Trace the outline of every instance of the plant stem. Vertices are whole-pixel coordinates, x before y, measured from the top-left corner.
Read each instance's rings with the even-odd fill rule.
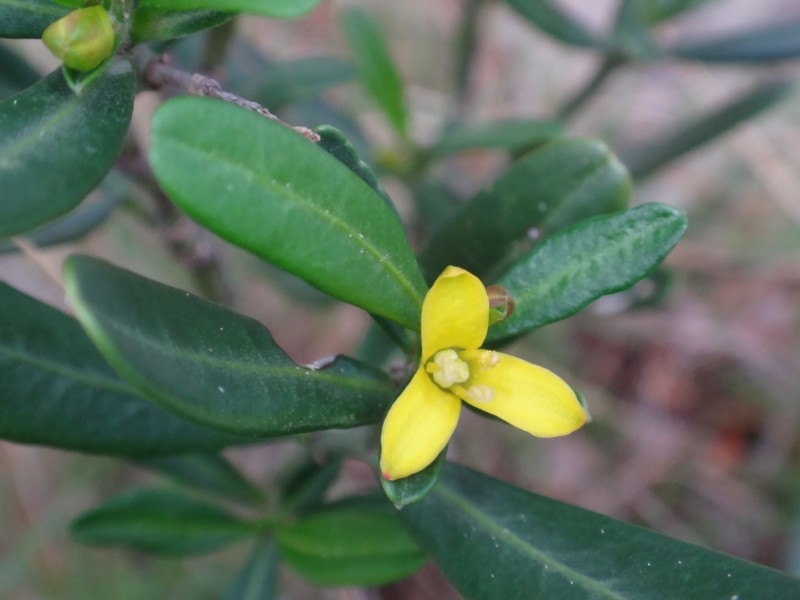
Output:
[[[602,86],[610,75],[619,67],[625,63],[625,59],[616,55],[606,55],[594,74],[558,111],[556,117],[559,119],[567,119],[577,110],[583,106]]]
[[[469,78],[477,41],[477,25],[483,0],[466,0],[458,33],[456,38],[455,71],[455,87],[454,91],[456,103],[456,111],[458,117],[464,112],[466,106],[465,97],[469,83]]]
[[[224,90],[216,80],[198,73],[191,74],[172,67],[159,58],[150,61],[144,71],[144,80],[154,89],[159,89],[166,86],[173,86],[193,95],[218,98],[253,111],[267,118],[290,128],[315,143],[320,141],[319,135],[311,129],[300,126],[291,126],[281,120],[265,107],[253,101],[245,99]]]

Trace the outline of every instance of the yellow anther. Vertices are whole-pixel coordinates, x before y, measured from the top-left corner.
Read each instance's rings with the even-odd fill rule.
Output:
[[[455,384],[463,383],[469,379],[469,368],[467,363],[459,358],[455,350],[449,349],[438,351],[426,365],[426,371],[431,374],[433,381],[440,387],[444,389],[448,389]]]
[[[482,384],[478,384],[467,389],[465,394],[468,399],[478,403],[487,403],[493,400],[494,396],[494,391],[492,387]]]

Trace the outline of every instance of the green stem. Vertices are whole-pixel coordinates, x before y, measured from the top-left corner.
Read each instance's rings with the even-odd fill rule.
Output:
[[[602,62],[592,77],[557,111],[557,119],[567,119],[576,111],[580,108],[600,89],[607,79],[614,71],[625,63],[625,59],[617,55],[607,55]]]
[[[456,41],[455,66],[455,88],[454,93],[456,101],[456,111],[458,115],[462,114],[466,107],[465,97],[469,83],[469,78],[477,41],[477,25],[483,0],[467,0],[464,9]]]

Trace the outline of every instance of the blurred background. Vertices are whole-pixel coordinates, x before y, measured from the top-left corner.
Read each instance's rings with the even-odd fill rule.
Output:
[[[599,50],[560,43],[503,2],[460,0],[388,2],[325,1],[305,20],[282,22],[243,16],[228,25],[163,48],[177,66],[211,73],[230,91],[263,103],[294,125],[332,124],[345,131],[397,205],[413,245],[419,247],[437,216],[471,197],[509,165],[509,153],[475,149],[444,158],[412,182],[404,163],[406,150],[357,82],[338,17],[345,6],[361,5],[377,20],[405,82],[414,142],[430,145],[453,118],[475,123],[512,118],[560,122],[565,135],[599,138],[610,146],[635,174],[632,204],[660,201],[688,212],[690,227],[684,239],[655,274],[629,291],[601,299],[573,318],[543,328],[516,343],[512,352],[555,370],[585,394],[594,422],[565,439],[540,440],[465,411],[448,457],[525,488],[692,542],[800,575],[800,447],[800,108],[790,84],[800,77],[800,60],[702,61],[648,56],[640,40],[630,42],[638,58],[608,61]],[[332,353],[355,354],[372,322],[361,310],[338,303],[217,239],[174,212],[149,182],[143,157],[150,114],[161,99],[155,92],[142,90],[122,165],[86,203],[111,207],[103,225],[74,242],[0,255],[0,278],[23,291],[66,310],[57,272],[65,255],[82,251],[210,298],[260,320],[294,359],[303,364]],[[0,599],[219,598],[245,557],[246,547],[186,561],[159,560],[126,551],[89,549],[70,541],[67,526],[74,515],[138,482],[162,483],[147,471],[116,461],[0,442]],[[791,0],[708,0],[652,29],[659,45],[688,45],[770,24],[800,22],[800,4]],[[457,594],[431,565],[410,581],[379,590],[317,590],[288,571],[281,572],[283,598],[458,598]],[[305,451],[288,441],[225,453],[256,482],[267,483]],[[617,0],[553,2],[590,31],[603,32],[614,27]],[[374,486],[371,468],[350,460],[332,494]],[[44,74],[58,65],[39,42],[5,42]],[[756,100],[733,111],[711,137],[722,108],[753,92]],[[594,77],[600,80],[583,99],[580,93]],[[689,143],[694,132],[708,143]]]

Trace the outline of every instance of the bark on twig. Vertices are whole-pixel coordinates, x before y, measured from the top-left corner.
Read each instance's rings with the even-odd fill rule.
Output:
[[[162,59],[156,59],[149,62],[145,71],[145,81],[154,89],[170,86],[177,87],[192,95],[218,98],[253,111],[267,118],[286,126],[315,143],[320,142],[320,136],[312,130],[306,127],[289,125],[277,117],[267,108],[256,102],[242,98],[224,90],[216,80],[198,73],[192,74],[172,67],[164,63]]]

